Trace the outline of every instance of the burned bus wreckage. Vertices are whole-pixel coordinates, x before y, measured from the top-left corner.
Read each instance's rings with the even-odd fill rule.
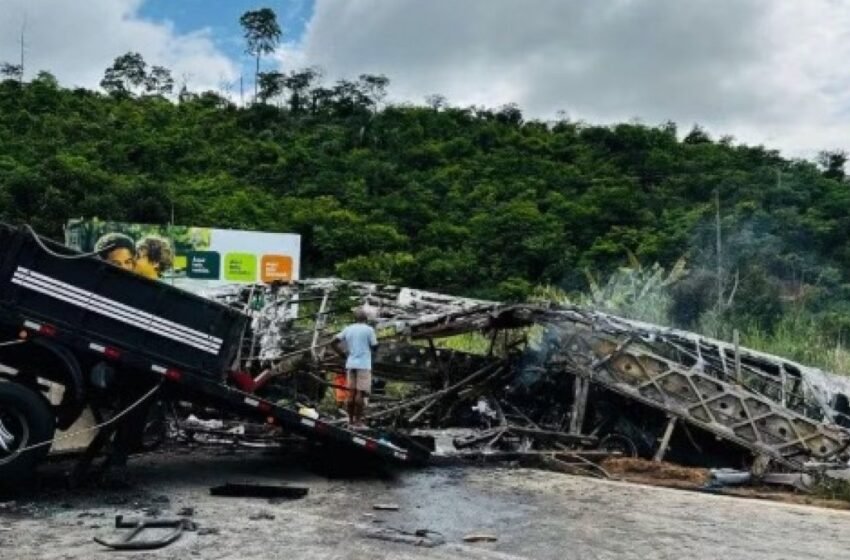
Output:
[[[337,377],[344,365],[326,346],[354,307],[366,308],[382,342],[372,363],[378,384],[366,415],[374,437],[391,433],[393,440],[428,447],[433,457],[510,458],[532,457],[553,468],[592,473],[601,470],[594,458],[612,454],[649,458],[693,466],[742,468],[755,474],[846,468],[850,438],[850,385],[841,377],[780,358],[693,334],[571,306],[547,303],[509,304],[460,298],[410,289],[319,278],[281,286],[227,286],[205,295],[241,309],[252,317],[237,359],[251,390],[268,399],[279,399],[334,415],[333,394],[343,390]],[[341,410],[331,422],[344,422]]]

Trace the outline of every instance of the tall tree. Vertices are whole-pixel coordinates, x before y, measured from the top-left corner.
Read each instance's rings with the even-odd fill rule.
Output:
[[[441,109],[446,107],[448,103],[447,99],[444,95],[438,94],[430,94],[425,97],[426,104],[430,107],[436,112]]]
[[[245,12],[240,18],[240,23],[242,27],[246,41],[246,53],[255,57],[256,62],[254,87],[255,91],[255,99],[257,99],[260,76],[260,62],[261,56],[273,53],[280,41],[282,31],[278,24],[275,12],[269,8],[262,8],[258,10]]]
[[[344,116],[349,116],[359,111],[366,111],[373,103],[361,87],[360,83],[353,82],[349,80],[342,79],[337,81],[333,88],[334,107],[338,114]]]
[[[313,83],[320,75],[320,71],[315,68],[306,68],[306,69],[291,72],[284,80],[284,85],[290,92],[289,104],[291,113],[296,113],[300,112],[306,104],[307,92],[311,87]]]
[[[374,107],[376,111],[379,109],[380,104],[386,96],[386,90],[390,81],[386,76],[382,75],[361,74],[359,77],[359,86]]]
[[[147,72],[147,64],[139,52],[128,52],[116,58],[111,66],[105,70],[104,77],[100,83],[101,87],[111,94],[116,95],[125,95],[132,94],[134,89],[143,85],[148,77]]]
[[[285,76],[279,72],[274,71],[270,72],[261,72],[258,77],[259,87],[258,98],[261,102],[266,103],[271,99],[276,97],[282,94],[284,90],[284,84]]]
[[[144,82],[146,93],[156,95],[167,95],[173,93],[174,83],[170,70],[162,66],[151,66],[151,70],[146,76]]]
[[[833,179],[842,180],[846,177],[844,168],[848,158],[847,152],[840,150],[834,151],[822,151],[818,154],[817,161],[822,167],[824,176]]]

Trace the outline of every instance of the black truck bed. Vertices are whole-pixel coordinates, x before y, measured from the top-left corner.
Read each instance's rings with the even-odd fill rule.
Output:
[[[153,281],[95,258],[64,259],[44,251],[31,234],[6,226],[0,226],[0,304],[13,312],[35,320],[45,320],[57,329],[74,331],[105,346],[141,351],[151,358],[217,380],[223,380],[234,358],[247,317],[235,310],[157,281]],[[73,256],[73,251],[55,243],[42,240],[52,252]]]
[[[312,439],[360,450],[405,463],[416,463],[427,459],[427,451],[403,449],[389,442],[302,415],[296,411],[238,390],[225,382],[248,317],[236,310],[163,283],[145,278],[92,257],[65,258],[79,253],[41,237],[41,243],[28,231],[0,223],[0,321],[27,331],[31,336],[49,336],[78,353],[94,353],[134,371],[163,376],[167,382],[179,384],[185,398],[207,402],[223,410],[265,420]]]

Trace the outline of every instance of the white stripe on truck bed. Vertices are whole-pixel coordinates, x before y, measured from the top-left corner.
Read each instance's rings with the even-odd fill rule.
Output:
[[[212,354],[217,355],[222,343],[221,339],[143,311],[44,275],[19,266],[12,278],[12,282],[23,287],[133,326],[196,348]]]

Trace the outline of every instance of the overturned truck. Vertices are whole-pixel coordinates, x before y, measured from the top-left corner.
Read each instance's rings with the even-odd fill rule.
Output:
[[[691,465],[800,471],[811,468],[844,468],[848,458],[848,387],[842,378],[791,361],[689,333],[566,305],[542,304],[508,304],[459,298],[409,289],[327,279],[307,281],[280,288],[241,288],[214,296],[235,302],[253,300],[256,289],[264,290],[264,305],[255,311],[250,335],[244,344],[245,367],[260,375],[307,387],[312,379],[321,390],[343,366],[325,347],[342,314],[356,305],[368,308],[383,340],[373,367],[377,376],[406,388],[394,397],[377,395],[371,406],[370,425],[397,433],[425,435],[451,427],[453,453],[504,454],[606,452],[668,460]],[[450,349],[443,342],[468,334],[475,351]]]

